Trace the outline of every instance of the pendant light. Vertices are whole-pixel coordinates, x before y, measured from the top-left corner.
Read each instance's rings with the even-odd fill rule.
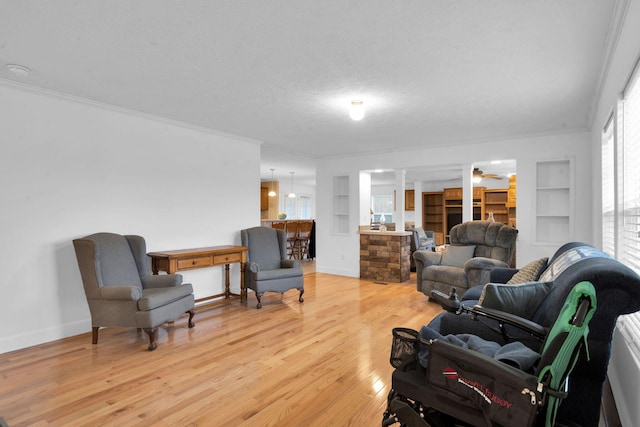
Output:
[[[270,186],[270,190],[268,194],[269,197],[275,197],[276,195],[276,193],[273,188],[274,182],[274,168],[271,168],[272,176],[271,184]]]
[[[293,191],[293,176],[295,172],[291,171],[293,172],[290,172],[291,176],[291,191],[288,195],[289,198],[295,198],[296,196],[294,192]]]
[[[357,121],[361,120],[364,116],[365,115],[365,111],[363,103],[363,101],[359,100],[353,100],[350,107],[349,114],[352,120]]]

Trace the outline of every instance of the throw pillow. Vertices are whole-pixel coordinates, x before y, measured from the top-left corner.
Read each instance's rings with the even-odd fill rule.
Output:
[[[441,265],[457,267],[463,267],[466,261],[472,258],[475,252],[476,246],[472,245],[473,246],[448,246],[444,252],[441,259]]]
[[[522,268],[517,272],[512,277],[506,284],[517,284],[537,281],[544,270],[546,269],[547,265],[548,258],[545,257],[538,260],[532,262],[528,264]]]

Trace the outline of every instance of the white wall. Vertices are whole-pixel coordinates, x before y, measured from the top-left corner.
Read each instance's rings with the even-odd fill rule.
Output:
[[[640,58],[640,1],[619,1],[616,19],[623,23],[621,31],[610,40],[610,56],[606,60],[611,61],[603,80],[602,90],[599,96],[592,128],[592,147],[593,158],[592,169],[595,177],[601,176],[601,132],[632,72],[635,65]],[[609,378],[623,427],[640,425],[640,409],[638,405],[638,396],[640,380],[640,360],[637,353],[633,351],[624,334],[615,330],[609,369]],[[601,246],[602,214],[601,180],[595,179],[593,186],[593,201],[592,205],[594,221],[593,233],[595,242]],[[637,341],[640,337],[628,338]]]
[[[561,244],[547,245],[539,244],[533,236],[535,219],[536,162],[544,160],[571,159],[575,167],[575,208],[573,240],[590,242],[593,237],[591,211],[592,182],[590,136],[589,132],[576,132],[563,134],[536,136],[479,143],[401,151],[391,153],[324,159],[318,162],[317,173],[318,222],[328,224],[318,229],[317,238],[318,250],[317,271],[345,274],[354,277],[359,277],[359,252],[357,226],[368,222],[367,218],[359,218],[357,203],[353,205],[351,231],[349,235],[335,235],[331,233],[331,190],[332,175],[350,175],[352,180],[357,180],[358,171],[377,168],[386,169],[398,169],[422,166],[439,166],[443,164],[459,164],[486,161],[496,158],[516,159],[518,180],[517,187],[517,226],[519,230],[517,249],[517,265],[521,266],[537,258],[551,255]],[[357,187],[352,186],[352,193],[357,200]],[[423,187],[421,191],[429,191]]]
[[[0,161],[0,223],[2,240],[0,260],[3,279],[0,283],[0,353],[90,331],[90,318],[72,245],[72,239],[100,231],[142,235],[146,238],[148,251],[240,243],[239,229],[259,224],[259,181],[260,143],[201,130],[46,93],[0,83],[1,150]],[[197,296],[222,290],[223,269],[213,268],[185,273],[185,280],[194,283]],[[232,285],[239,288],[239,267],[232,266]]]

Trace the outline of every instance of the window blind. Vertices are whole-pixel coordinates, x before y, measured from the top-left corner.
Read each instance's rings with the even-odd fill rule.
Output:
[[[637,66],[632,78],[625,89],[622,104],[622,178],[622,219],[618,258],[624,263],[640,274],[640,119],[640,93],[639,72]],[[619,328],[625,339],[636,355],[640,358],[640,313],[622,316]]]
[[[640,274],[640,72],[637,66],[622,95],[612,115],[603,128],[602,137],[602,234],[603,249]],[[632,353],[640,359],[640,312],[620,317],[617,327]]]
[[[614,116],[612,115],[605,126],[602,136],[602,208],[603,212],[602,227],[602,240],[603,250],[609,254],[615,257],[615,224],[616,212],[615,207],[616,203],[615,190],[615,169],[614,165],[615,153],[614,126]]]

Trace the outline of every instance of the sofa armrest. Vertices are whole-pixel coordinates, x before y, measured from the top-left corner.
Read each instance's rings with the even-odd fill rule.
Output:
[[[414,252],[413,256],[417,266],[421,264],[422,268],[427,267],[431,265],[440,265],[442,257],[442,253],[438,252],[434,252],[423,250],[418,250]]]
[[[137,286],[104,286],[100,288],[100,295],[102,299],[109,300],[115,300],[136,301],[140,299],[142,295],[141,289]]]
[[[182,275],[178,274],[166,274],[161,275],[150,275],[141,277],[142,285],[143,289],[156,288],[161,288],[177,286],[181,284],[183,279]]]
[[[256,273],[260,271],[260,268],[258,264],[254,262],[248,261],[245,265],[245,271],[250,271],[248,272]]]
[[[415,262],[416,268],[416,286],[418,291],[422,293],[422,273],[425,267],[432,265],[439,265],[442,257],[442,253],[438,252],[434,252],[425,250],[417,250],[412,255]]]
[[[468,286],[471,287],[478,285],[484,285],[490,282],[490,277],[492,269],[498,267],[508,267],[508,264],[500,260],[482,257],[475,257],[468,260],[464,265],[465,274],[467,278]]]
[[[289,259],[282,259],[281,262],[281,267],[284,268],[293,268],[300,267],[300,263],[299,260]]]

